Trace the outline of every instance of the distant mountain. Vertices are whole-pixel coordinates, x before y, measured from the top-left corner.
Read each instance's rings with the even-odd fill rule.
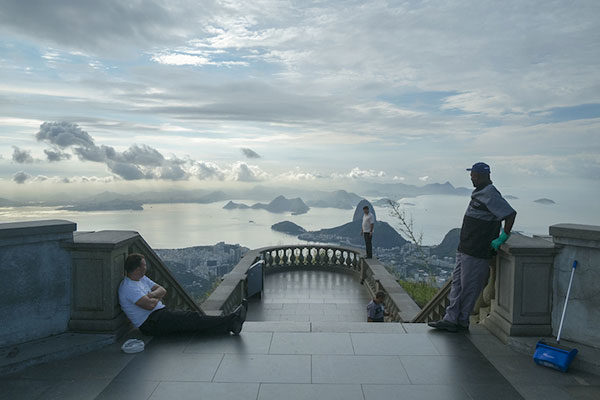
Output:
[[[361,200],[356,207],[354,214],[353,221],[337,227],[308,232],[298,235],[299,239],[308,241],[345,244],[359,247],[364,245],[364,239],[361,234],[362,218],[363,213],[362,208],[365,204],[372,209],[372,205],[366,200]],[[387,248],[400,247],[407,243],[407,242],[395,229],[385,222],[376,221],[374,227],[373,242],[373,246]]]
[[[310,208],[304,203],[302,199],[298,198],[288,199],[281,195],[277,197],[267,204],[257,203],[251,206],[251,208],[256,209],[264,209],[270,212],[277,213],[291,212],[292,215],[296,215],[306,213]]]
[[[323,192],[319,193],[319,198],[315,200],[308,200],[306,204],[311,207],[327,207],[343,209],[353,209],[355,205],[363,198],[353,193],[350,193],[344,190],[340,190],[332,192]]]
[[[456,253],[460,239],[460,228],[454,228],[447,233],[444,238],[440,244],[436,246],[432,246],[430,249],[430,255],[436,255],[438,258],[449,257],[455,258]]]
[[[300,226],[290,221],[282,221],[271,226],[271,229],[280,232],[292,235],[299,235],[306,232],[306,230]]]
[[[533,201],[540,204],[550,205],[552,204],[556,204],[553,200],[546,198],[541,198]]]
[[[472,189],[461,187],[455,187],[449,182],[442,183],[444,184],[436,183],[428,184],[420,187],[418,186],[399,183],[383,184],[379,183],[375,184],[370,184],[371,189],[366,193],[376,197],[385,196],[395,198],[410,197],[414,197],[422,195],[461,195],[465,196],[471,194]]]
[[[10,200],[4,198],[0,198],[0,207],[18,207],[24,205],[22,203]]]
[[[224,207],[223,205],[223,209],[229,209],[227,210],[236,209],[246,209],[251,208],[247,205],[242,203],[236,203],[232,201],[229,201]]]
[[[288,199],[283,196],[278,196],[269,203],[267,204],[261,203],[257,203],[251,206],[248,206],[242,203],[237,203],[230,201],[222,208],[227,209],[245,209],[249,208],[254,209],[262,209],[274,213],[283,213],[290,212],[294,215],[302,214],[307,212],[310,208],[300,198]]]
[[[130,200],[107,200],[109,201],[97,202],[80,202],[74,205],[71,205],[58,208],[59,210],[78,211],[96,211],[129,210],[143,210],[142,203],[136,201]]]
[[[362,224],[362,219],[364,214],[363,207],[368,206],[371,214],[372,214],[375,220],[377,219],[375,211],[373,208],[372,204],[367,200],[366,199],[362,199],[356,206],[352,221],[361,221]]]

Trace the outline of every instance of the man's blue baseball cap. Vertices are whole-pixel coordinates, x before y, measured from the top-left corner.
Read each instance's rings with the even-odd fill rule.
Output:
[[[481,162],[479,162],[474,164],[471,168],[465,169],[468,171],[472,171],[478,173],[486,174],[490,174],[490,168],[488,164]]]

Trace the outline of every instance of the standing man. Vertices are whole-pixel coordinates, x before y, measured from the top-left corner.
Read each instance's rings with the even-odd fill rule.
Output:
[[[516,217],[516,212],[493,185],[490,179],[490,167],[481,161],[469,168],[472,183],[475,188],[471,196],[471,200],[464,216],[456,259],[456,264],[452,277],[452,283],[449,299],[450,303],[442,320],[428,323],[431,327],[452,332],[467,331],[469,326],[469,316],[478,297],[488,280],[490,259],[504,242],[508,239]],[[502,221],[504,221],[504,229],[500,230]]]
[[[372,258],[372,239],[374,224],[374,219],[373,214],[370,213],[368,206],[364,206],[363,211],[364,213],[362,223],[361,233],[364,237],[366,249],[366,258]]]
[[[145,275],[147,268],[145,258],[140,254],[134,253],[128,255],[124,265],[126,276],[121,283],[118,290],[119,300],[122,309],[134,326],[140,330],[144,335],[157,336],[178,333],[196,333],[209,331],[214,332],[239,334],[246,317],[247,307],[247,300],[243,300],[241,305],[236,308],[233,313],[222,316],[208,316],[192,311],[180,311],[167,309],[161,300],[167,293],[166,289],[154,282]]]

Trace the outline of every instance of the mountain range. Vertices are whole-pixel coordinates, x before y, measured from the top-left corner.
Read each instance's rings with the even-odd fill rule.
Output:
[[[281,213],[290,212],[294,215],[304,214],[304,213],[308,212],[309,208],[302,199],[298,198],[288,199],[284,196],[280,195],[267,204],[263,203],[256,203],[251,206],[241,203],[237,203],[230,201],[222,208],[227,209],[262,209],[274,213]]]

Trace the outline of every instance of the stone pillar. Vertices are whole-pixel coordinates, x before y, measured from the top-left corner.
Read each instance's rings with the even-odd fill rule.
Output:
[[[571,272],[573,260],[577,260],[578,264],[574,276],[561,338],[588,345],[593,347],[600,348],[600,288],[600,226],[569,224],[558,224],[550,227],[549,231],[558,250],[554,265],[554,279],[552,325],[552,335],[557,334]]]
[[[72,290],[71,317],[68,325],[71,330],[82,332],[100,332],[113,333],[118,336],[129,328],[129,322],[121,310],[118,301],[118,287],[124,276],[124,262],[129,252],[128,246],[141,236],[136,232],[128,231],[101,231],[86,233],[76,233],[71,248],[73,266],[72,273]]]
[[[73,233],[76,229],[76,223],[62,220],[38,221],[0,224],[0,275],[2,279],[2,300],[0,304],[0,348],[61,333],[66,331],[70,312],[71,290],[71,258],[68,252],[60,246],[63,241],[72,241]]]
[[[497,257],[496,285],[495,289],[496,295],[492,302],[490,316],[484,320],[484,324],[491,332],[505,342],[509,336],[545,336],[551,334],[552,288],[552,274],[555,249],[553,243],[545,239],[528,237],[515,232],[502,247]]]

